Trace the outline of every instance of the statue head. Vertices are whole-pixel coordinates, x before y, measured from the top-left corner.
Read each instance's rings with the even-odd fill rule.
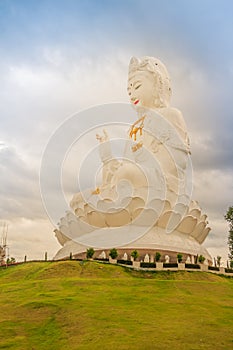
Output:
[[[166,68],[162,62],[155,58],[146,56],[140,59],[133,57],[131,58],[129,66],[128,83],[128,91],[130,98],[130,102],[134,104],[149,108],[159,108],[168,107],[170,103],[171,94],[171,90],[170,79]]]

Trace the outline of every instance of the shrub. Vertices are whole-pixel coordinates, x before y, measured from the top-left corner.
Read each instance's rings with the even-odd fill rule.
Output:
[[[163,267],[166,268],[177,268],[178,266],[178,264],[176,263],[163,263]]]
[[[198,258],[199,263],[204,263],[205,259],[204,255],[203,257],[201,254]]]
[[[155,263],[145,262],[141,262],[140,265],[140,267],[145,268],[155,268],[156,266],[156,264]]]
[[[86,255],[87,259],[91,259],[93,257],[94,253],[94,249],[93,248],[89,248],[88,250],[87,248]]]
[[[233,269],[225,268],[225,272],[228,273],[233,273]]]
[[[183,255],[180,253],[177,254],[177,259],[180,264],[182,261]]]
[[[156,262],[158,262],[159,261],[161,257],[161,253],[160,252],[156,252],[155,257]]]
[[[6,260],[7,265],[15,264],[16,262],[15,258],[13,257],[9,258],[7,258],[7,262]]]
[[[208,266],[208,270],[217,271],[219,271],[219,267],[212,266]]]
[[[139,254],[137,250],[135,250],[131,252],[131,255],[134,259],[135,260],[138,258]]]
[[[230,263],[230,267],[233,268],[233,260],[231,260]]]
[[[128,260],[124,260],[120,259],[121,260],[117,260],[117,263],[127,265],[133,265],[132,261]]]
[[[98,258],[94,258],[94,260],[99,261],[107,262],[110,260],[107,258],[100,258],[96,257]]]
[[[110,251],[109,255],[112,259],[116,259],[118,255],[118,253],[116,249],[117,248],[112,248]]]
[[[185,268],[190,269],[200,269],[200,265],[196,264],[192,264],[186,263],[185,266]]]

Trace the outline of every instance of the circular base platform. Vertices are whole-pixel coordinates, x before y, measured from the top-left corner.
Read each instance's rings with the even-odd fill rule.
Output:
[[[73,256],[83,255],[89,247],[93,247],[95,251],[104,251],[107,253],[112,248],[118,248],[121,252],[135,249],[144,254],[157,251],[164,252],[169,255],[174,256],[178,253],[192,256],[203,255],[207,261],[213,261],[207,250],[192,237],[189,235],[174,231],[170,235],[163,229],[157,226],[151,228],[141,227],[140,228],[143,233],[140,238],[134,239],[134,232],[138,232],[139,226],[130,225],[124,227],[111,229],[107,228],[100,229],[80,237],[76,240],[69,240],[64,245],[57,253],[54,258],[56,260],[63,259],[69,257],[71,252]],[[122,235],[126,235],[125,244],[119,245],[120,240],[122,243]]]

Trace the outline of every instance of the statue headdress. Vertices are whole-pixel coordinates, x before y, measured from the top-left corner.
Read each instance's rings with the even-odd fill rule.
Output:
[[[153,57],[145,56],[140,59],[133,57],[131,58],[129,66],[129,74],[128,72],[129,79],[138,71],[147,71],[153,73],[155,77],[157,85],[159,97],[160,107],[164,107],[168,106],[170,101],[171,95],[171,87],[170,78],[167,70],[164,64],[158,59]]]

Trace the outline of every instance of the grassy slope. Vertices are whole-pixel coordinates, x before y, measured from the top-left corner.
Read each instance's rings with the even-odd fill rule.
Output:
[[[223,277],[208,273],[194,272],[177,272],[137,273],[122,267],[92,262],[85,262],[67,261],[50,263],[29,263],[0,270],[1,295],[0,302],[1,306],[0,349],[29,350],[118,349],[185,349],[231,349],[233,345],[233,315],[232,311],[233,279]]]

